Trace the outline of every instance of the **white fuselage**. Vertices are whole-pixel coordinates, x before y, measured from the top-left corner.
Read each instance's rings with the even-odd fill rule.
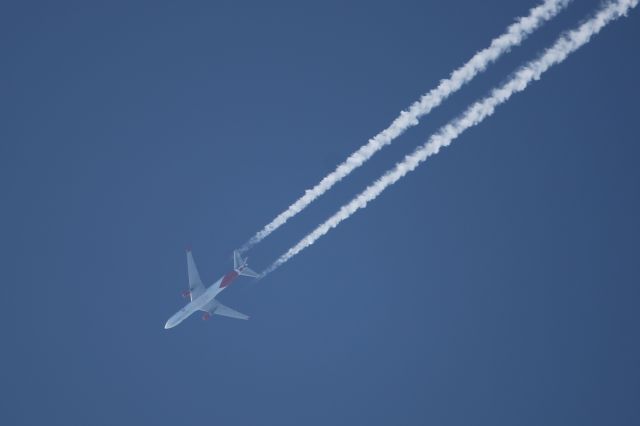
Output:
[[[213,300],[214,300],[216,296],[226,288],[220,285],[224,277],[222,277],[213,284],[201,295],[190,302],[184,307],[174,314],[165,324],[165,330],[174,327],[179,324],[195,312],[201,310]]]

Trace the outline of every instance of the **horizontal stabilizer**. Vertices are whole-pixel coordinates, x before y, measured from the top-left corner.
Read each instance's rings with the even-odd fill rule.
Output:
[[[260,277],[259,276],[259,274],[247,267],[244,267],[243,269],[239,271],[239,275],[256,278]]]
[[[260,275],[248,267],[248,258],[243,258],[237,249],[234,253],[234,269],[239,275],[244,276],[258,278]]]
[[[233,252],[234,262],[234,269],[238,269],[245,265],[245,261],[237,250]]]

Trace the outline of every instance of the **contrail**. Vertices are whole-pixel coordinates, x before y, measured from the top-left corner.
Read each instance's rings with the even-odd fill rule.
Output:
[[[447,146],[465,130],[478,124],[493,114],[497,106],[507,101],[513,94],[523,91],[532,81],[537,80],[552,66],[560,63],[570,54],[585,44],[606,25],[613,20],[625,15],[629,10],[637,5],[639,0],[620,0],[606,3],[593,17],[575,29],[562,35],[551,48],[547,49],[538,59],[530,62],[518,70],[510,80],[499,88],[493,90],[489,96],[475,103],[459,117],[443,127],[426,142],[362,192],[350,202],[343,206],[340,210],[280,257],[260,275],[265,276],[286,262],[305,248],[311,245],[319,238],[373,200],[388,187],[413,170],[430,156],[438,153],[441,148]]]
[[[545,0],[542,4],[531,9],[528,16],[519,18],[515,23],[508,27],[506,32],[492,41],[490,46],[476,53],[466,64],[452,72],[448,79],[441,80],[438,86],[423,96],[404,111],[384,130],[375,136],[351,155],[332,172],[326,176],[310,190],[306,190],[304,195],[297,200],[245,243],[239,250],[245,252],[269,235],[305,208],[316,199],[374,155],[378,151],[390,143],[409,128],[418,124],[418,118],[427,114],[449,96],[471,80],[479,73],[485,70],[489,64],[496,61],[500,56],[519,44],[530,34],[545,22],[556,16],[572,0]]]

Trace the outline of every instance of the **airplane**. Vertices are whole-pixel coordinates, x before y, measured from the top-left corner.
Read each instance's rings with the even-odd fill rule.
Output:
[[[214,298],[225,289],[239,276],[244,276],[258,278],[258,274],[249,268],[247,262],[249,258],[243,258],[238,251],[234,251],[234,269],[219,279],[208,288],[205,288],[200,278],[191,250],[187,248],[187,262],[189,289],[181,293],[184,298],[190,297],[190,302],[167,321],[165,325],[165,330],[176,326],[196,311],[203,311],[202,319],[207,320],[214,314],[233,318],[247,320],[248,316],[232,309],[224,305]]]

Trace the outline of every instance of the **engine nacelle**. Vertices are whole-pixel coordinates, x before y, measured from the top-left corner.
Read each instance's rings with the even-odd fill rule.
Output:
[[[211,316],[211,314],[207,312],[205,312],[202,316],[202,320],[209,320]]]
[[[181,295],[184,298],[189,298],[191,296],[191,292],[188,290],[186,290],[182,292]]]

